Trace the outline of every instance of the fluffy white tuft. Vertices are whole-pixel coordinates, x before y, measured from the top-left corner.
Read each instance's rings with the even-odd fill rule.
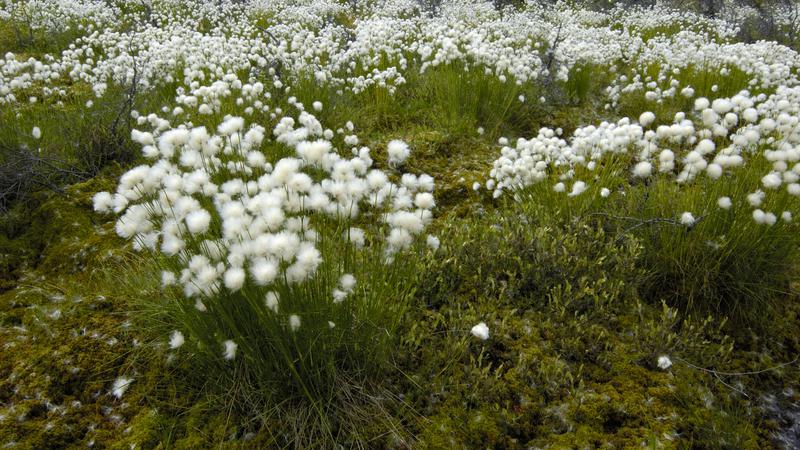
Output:
[[[484,341],[489,338],[489,327],[483,322],[481,322],[476,325],[472,327],[471,332],[472,335]]]
[[[182,346],[185,342],[184,335],[180,331],[176,330],[172,332],[170,339],[169,346],[172,349],[176,349]]]
[[[634,176],[641,178],[645,178],[649,177],[652,173],[652,168],[653,168],[651,163],[647,161],[641,161],[634,166],[633,171]]]
[[[298,330],[301,324],[301,320],[299,316],[294,314],[293,314],[289,316],[289,324],[290,328],[293,332]]]
[[[224,347],[224,351],[223,355],[226,360],[232,360],[235,358],[238,346],[233,340],[227,340],[223,343]]]
[[[408,145],[404,141],[398,140],[393,140],[388,143],[387,149],[389,165],[393,166],[397,166],[403,164],[410,154],[410,150]]]
[[[118,399],[122,397],[129,387],[132,382],[134,381],[133,378],[127,377],[118,377],[114,382],[110,393]]]

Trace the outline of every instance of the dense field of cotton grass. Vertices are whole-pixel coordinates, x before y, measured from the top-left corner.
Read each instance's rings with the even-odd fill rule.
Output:
[[[3,448],[795,448],[800,445],[800,333],[798,293],[800,242],[800,5],[703,1],[652,4],[446,1],[388,1],[6,0],[0,2],[0,442]]]

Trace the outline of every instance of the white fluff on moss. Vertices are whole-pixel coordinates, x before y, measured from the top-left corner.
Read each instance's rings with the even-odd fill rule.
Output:
[[[431,209],[435,207],[435,202],[434,198],[432,194],[428,192],[422,192],[417,194],[416,194],[414,203],[418,207],[424,209]]]
[[[99,192],[93,196],[93,207],[96,212],[105,213],[110,212],[113,204],[113,199],[112,195],[108,192]]]
[[[113,384],[111,391],[112,395],[119,399],[121,398],[128,389],[131,383],[134,381],[133,378],[123,376],[116,379]]]
[[[477,338],[486,341],[489,337],[489,327],[483,322],[481,322],[471,328],[471,334]]]

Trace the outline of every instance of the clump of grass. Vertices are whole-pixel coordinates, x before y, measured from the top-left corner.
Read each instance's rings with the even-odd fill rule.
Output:
[[[732,318],[744,323],[767,325],[777,303],[791,295],[791,281],[796,275],[795,261],[800,250],[797,228],[791,218],[778,220],[772,225],[756,223],[752,206],[747,203],[748,195],[758,190],[765,164],[755,163],[715,182],[704,178],[691,186],[680,186],[665,180],[659,180],[647,185],[634,186],[616,214],[625,216],[632,215],[638,219],[618,221],[622,231],[635,234],[647,249],[643,261],[651,270],[645,288],[649,299],[665,298],[672,304]],[[783,189],[772,193],[759,207],[766,211],[782,212],[793,208],[795,199]],[[686,211],[691,211],[697,222],[688,226],[676,220]],[[670,222],[654,223],[631,229],[649,218],[669,218]],[[733,199],[730,209],[722,209],[718,203],[723,196]]]
[[[487,76],[480,67],[467,69],[455,63],[429,68],[422,74],[414,72],[408,84],[413,87],[400,89],[399,95],[403,95],[403,89],[411,90],[407,94],[414,110],[420,111],[422,119],[429,125],[458,135],[473,136],[480,127],[488,137],[496,137],[505,132],[524,132],[538,124],[547,111],[547,106],[540,103],[541,89],[540,83],[532,82],[518,84],[512,76],[504,76],[502,80],[495,76]]]
[[[62,88],[54,89],[52,95],[42,98],[34,96],[39,85],[22,92],[22,96],[31,95],[31,101],[0,109],[0,119],[3,123],[0,134],[0,212],[5,212],[30,199],[37,191],[51,191],[63,195],[67,185],[84,181],[97,176],[109,166],[128,167],[139,158],[138,152],[130,138],[136,108],[155,108],[171,96],[171,86],[144,91],[136,79],[130,84],[109,83],[100,96],[93,92],[91,84],[75,81]]]
[[[680,184],[664,176],[646,180],[637,179],[630,173],[631,159],[625,155],[616,155],[598,166],[591,174],[579,168],[574,171],[576,179],[594,177],[593,181],[582,194],[572,197],[553,190],[554,181],[539,183],[513,195],[523,204],[547,211],[556,220],[567,222],[577,217],[589,218],[606,229],[610,240],[620,246],[632,237],[642,246],[639,263],[645,271],[639,285],[643,297],[654,303],[664,300],[699,315],[712,314],[718,317],[729,317],[737,325],[764,327],[782,302],[792,294],[791,282],[796,275],[795,261],[800,250],[800,241],[791,213],[780,218],[781,212],[794,210],[797,201],[785,188],[768,192],[758,211],[774,211],[778,217],[774,224],[758,224],[754,218],[754,210],[748,196],[762,189],[762,174],[769,171],[770,163],[764,159],[755,159],[747,166],[738,168],[715,180],[703,176],[688,184]],[[682,221],[683,213],[692,213],[693,222]],[[600,195],[606,188],[608,197]]]
[[[602,65],[596,64],[580,64],[571,68],[570,72],[567,79],[558,83],[562,91],[566,101],[570,104],[576,105],[583,104],[595,97],[599,97],[598,93],[602,91],[604,87],[608,85],[612,77],[612,72]],[[546,99],[547,102],[551,102],[555,99]]]
[[[285,116],[274,127],[275,140],[265,139],[265,128],[255,124],[245,128],[243,119],[228,116],[211,136],[205,127],[133,132],[133,137],[143,145],[145,155],[158,160],[151,166],[138,166],[122,176],[116,195],[101,192],[94,198],[97,211],[126,211],[117,223],[117,232],[161,266],[166,301],[147,306],[163,339],[194,368],[214,379],[211,394],[225,393],[240,414],[258,416],[290,417],[295,409],[313,414],[312,440],[338,441],[339,433],[351,427],[352,411],[340,403],[377,379],[386,370],[417,276],[419,264],[439,240],[421,233],[431,219],[433,178],[413,175],[388,172],[373,169],[369,149],[361,148],[352,160],[340,156],[315,117],[303,112],[298,119],[303,126],[295,130],[294,119]],[[400,167],[408,155],[408,145],[397,140],[388,143],[389,166]],[[358,139],[355,134],[333,140],[338,146]]]
[[[637,79],[643,84],[637,89],[633,89],[623,93],[615,101],[615,111],[624,117],[636,117],[644,111],[652,111],[661,121],[668,122],[679,112],[692,110],[694,98],[701,97],[712,98],[731,97],[745,90],[753,96],[763,93],[770,93],[774,90],[750,85],[751,77],[736,66],[721,66],[709,64],[701,66],[694,65],[678,68],[672,68],[657,64],[649,64],[635,69],[623,68],[620,73],[630,79]],[[660,93],[655,99],[648,99],[646,92],[655,92],[657,88]]]

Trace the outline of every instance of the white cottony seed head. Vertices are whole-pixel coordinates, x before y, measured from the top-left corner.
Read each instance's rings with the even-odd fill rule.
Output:
[[[301,320],[299,316],[294,314],[291,314],[289,318],[289,324],[290,328],[293,332],[298,330],[301,324]]]
[[[119,377],[114,381],[111,392],[113,396],[115,396],[118,400],[122,397],[129,387],[132,382],[133,382],[133,378],[127,377]]]
[[[172,332],[170,340],[169,345],[171,349],[176,349],[182,346],[185,342],[184,335],[180,331],[176,330]]]
[[[235,358],[238,346],[233,340],[227,340],[223,343],[224,351],[223,355],[226,360],[232,360]]]
[[[483,322],[481,322],[476,325],[472,327],[471,332],[472,335],[480,339],[486,341],[489,337],[489,327]]]

